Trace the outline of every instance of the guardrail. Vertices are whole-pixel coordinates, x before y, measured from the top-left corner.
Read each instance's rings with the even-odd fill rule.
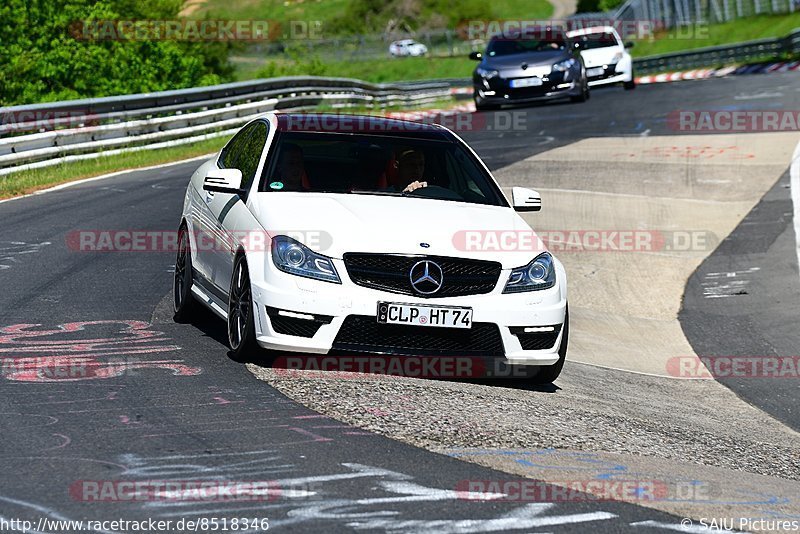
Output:
[[[230,134],[252,118],[267,111],[282,109],[302,109],[323,104],[346,108],[357,104],[380,109],[390,106],[416,107],[450,97],[449,83],[419,82],[399,84],[373,84],[354,79],[313,77],[285,77],[154,93],[0,108],[0,127],[7,136],[0,138],[0,176],[21,170],[44,167],[64,162],[132,151],[178,145]],[[35,133],[23,133],[32,129],[39,130]]]
[[[678,70],[692,68],[707,67],[765,59],[771,59],[786,54],[800,53],[800,29],[796,29],[787,36],[773,39],[761,39],[734,44],[700,48],[686,51],[639,58],[634,58],[634,69],[637,74],[647,74],[672,70]]]

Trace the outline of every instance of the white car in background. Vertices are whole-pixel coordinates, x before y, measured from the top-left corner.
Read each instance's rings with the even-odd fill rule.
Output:
[[[390,54],[394,57],[404,57],[408,56],[413,57],[418,57],[426,55],[429,49],[423,44],[419,43],[412,39],[406,39],[404,40],[395,41],[390,44],[389,49]]]
[[[510,203],[484,163],[456,134],[444,127],[375,117],[270,113],[248,123],[215,155],[195,170],[186,192],[180,224],[174,280],[174,320],[188,323],[198,306],[205,306],[226,322],[233,358],[250,357],[259,348],[288,352],[479,358],[521,371],[536,371],[533,381],[550,383],[560,374],[566,356],[569,327],[566,274],[561,263],[542,246],[469,247],[468,240],[486,235],[499,238],[537,237],[518,212],[538,212],[542,203],[537,191],[514,186]],[[413,173],[417,188],[404,187]]]
[[[590,86],[607,85],[621,83],[626,90],[634,89],[635,85],[631,54],[626,50],[634,46],[632,42],[624,43],[615,29],[609,26],[599,26],[570,31],[567,34],[580,48]]]

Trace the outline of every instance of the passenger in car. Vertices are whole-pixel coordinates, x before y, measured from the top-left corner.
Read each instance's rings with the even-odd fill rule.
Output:
[[[273,183],[282,183],[282,190],[289,191],[309,191],[311,188],[309,180],[306,173],[302,148],[298,145],[291,143],[286,143],[282,145],[279,158],[277,172],[277,179]]]

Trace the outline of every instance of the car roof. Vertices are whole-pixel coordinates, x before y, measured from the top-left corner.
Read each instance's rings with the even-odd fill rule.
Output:
[[[611,26],[593,26],[569,31],[568,34],[569,37],[581,36],[594,33],[611,33],[616,35],[616,30]]]
[[[567,33],[562,27],[558,26],[553,27],[547,26],[525,26],[519,31],[514,30],[511,32],[495,34],[491,36],[491,40],[517,40],[521,41],[540,40],[544,37],[549,38],[561,38],[563,39],[567,37]]]
[[[329,113],[279,113],[275,115],[277,130],[283,132],[318,133],[322,135],[329,134],[363,134],[381,136],[395,136],[412,137],[441,140],[453,140],[453,137],[448,130],[440,125],[368,115]]]

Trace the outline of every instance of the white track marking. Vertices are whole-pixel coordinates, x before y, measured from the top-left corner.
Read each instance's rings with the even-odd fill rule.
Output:
[[[601,511],[557,516],[549,516],[543,515],[553,507],[551,503],[535,503],[522,506],[498,518],[486,519],[438,520],[399,520],[392,518],[384,519],[380,518],[370,519],[348,523],[350,527],[359,530],[382,530],[395,533],[427,533],[434,532],[438,534],[462,534],[494,532],[512,530],[529,530],[552,526],[591,522],[607,520],[617,518],[615,514]]]
[[[683,377],[637,371],[600,364],[586,362],[568,359],[567,361],[572,365],[583,365],[602,369],[615,371],[644,376],[668,379],[673,380],[680,380],[684,381],[689,380],[708,380],[708,378],[696,377]]]
[[[107,174],[65,183],[24,195],[17,196],[2,200],[0,200],[0,204],[20,199],[43,194],[50,192],[64,189],[82,184],[106,179],[133,172],[143,171],[157,169],[181,164],[197,160],[208,159],[216,153],[208,154],[187,159],[161,164],[145,167],[122,170]]]

